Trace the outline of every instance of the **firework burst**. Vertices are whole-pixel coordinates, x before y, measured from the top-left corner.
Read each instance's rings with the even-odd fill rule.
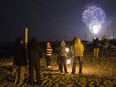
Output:
[[[86,25],[87,26],[89,27],[90,32],[95,33],[93,34],[97,34],[99,31],[103,26],[106,22],[106,16],[103,10],[99,7],[94,5],[90,5],[90,7],[89,5],[85,11],[84,9],[84,12],[82,14],[82,20]]]

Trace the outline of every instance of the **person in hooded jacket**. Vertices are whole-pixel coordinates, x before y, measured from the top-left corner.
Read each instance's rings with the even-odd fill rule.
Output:
[[[30,41],[28,48],[28,52],[29,64],[29,83],[32,85],[34,85],[35,81],[34,83],[34,68],[36,72],[36,76],[37,82],[36,82],[39,86],[41,84],[40,75],[40,57],[41,59],[43,55],[41,47],[39,45],[38,41],[34,38],[33,37]]]
[[[63,73],[63,66],[64,68],[65,73],[68,73],[66,65],[66,61],[67,57],[66,50],[65,51],[66,47],[65,46],[66,44],[62,39],[61,44],[59,51],[59,65],[60,73]]]
[[[23,85],[22,84],[24,80],[25,68],[27,64],[27,60],[25,56],[25,48],[23,44],[23,39],[20,37],[18,37],[16,41],[16,43],[14,47],[14,56],[13,65],[16,69],[15,75],[15,79],[14,83],[17,84],[15,83],[19,83],[19,85]],[[13,69],[13,71],[14,71],[14,70]]]
[[[80,38],[75,38],[75,43],[71,46],[71,50],[73,54],[74,57],[73,62],[72,70],[72,74],[75,74],[76,70],[76,65],[78,61],[79,63],[79,74],[82,74],[82,60],[84,49],[84,47],[82,43],[81,42]]]

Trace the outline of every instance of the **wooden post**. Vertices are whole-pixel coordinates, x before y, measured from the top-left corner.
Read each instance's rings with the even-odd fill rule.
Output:
[[[25,49],[27,49],[28,39],[28,28],[25,28]]]

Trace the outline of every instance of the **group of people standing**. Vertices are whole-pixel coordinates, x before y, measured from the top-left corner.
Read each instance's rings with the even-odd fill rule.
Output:
[[[108,45],[109,47],[109,42],[106,36],[104,35],[102,39],[100,41],[99,38],[93,39],[93,43],[92,47],[93,45],[93,50],[94,58],[97,58],[98,60],[99,56],[99,52],[101,49],[101,56],[107,58],[108,58],[107,51]]]
[[[25,46],[21,37],[19,37],[18,39],[17,37],[16,43],[14,49],[14,56],[13,65],[16,67],[15,78],[14,84],[19,83],[19,85],[22,85],[24,80],[25,70],[25,68],[28,64],[29,66],[29,83],[32,85],[36,84],[35,83],[39,85],[41,84],[40,75],[40,58],[44,57],[43,56],[42,48],[39,45],[37,40],[33,38],[30,41],[26,49]],[[81,42],[80,38],[74,37],[73,42],[71,45],[71,52],[73,56],[72,70],[71,74],[75,74],[76,72],[76,67],[77,61],[79,64],[79,74],[82,74],[82,61],[84,49],[84,45]],[[67,58],[67,53],[65,49],[66,49],[66,44],[64,40],[62,40],[59,45],[57,51],[57,65],[58,63],[60,73],[63,73],[63,70],[66,73],[68,73],[66,62]],[[101,41],[97,38],[93,40],[93,47],[94,53],[94,57],[98,58],[98,54],[101,46],[104,53],[105,51],[105,57],[107,57],[107,48],[109,44],[108,40],[107,40],[106,36],[104,36]],[[53,53],[53,50],[50,42],[48,42],[47,41],[45,50],[46,66],[47,68],[51,67],[51,57]],[[36,83],[34,80],[34,68],[36,72]]]
[[[37,40],[33,38],[31,39],[28,45],[27,49],[26,49],[24,44],[23,43],[23,39],[20,37],[18,37],[16,41],[16,43],[14,47],[14,55],[13,66],[16,67],[15,78],[15,79],[14,83],[20,85],[22,85],[24,81],[25,77],[24,79],[25,75],[25,69],[28,63],[29,65],[29,83],[32,85],[36,84],[40,85],[41,84],[40,77],[40,58],[42,58],[43,54],[42,55],[42,51],[39,45]],[[36,79],[37,79],[35,83],[34,81],[34,68],[36,72]]]
[[[84,49],[84,47],[82,43],[81,42],[80,38],[76,38],[76,36],[73,40],[73,42],[71,46],[71,52],[73,56],[73,60],[71,61],[73,61],[72,70],[72,74],[75,74],[76,70],[76,65],[78,61],[79,63],[79,74],[82,74],[82,60]],[[64,73],[68,73],[67,66],[66,61],[67,63],[67,57],[66,44],[64,40],[63,39],[60,43],[60,45],[58,45],[57,50],[57,59],[58,69],[60,72],[61,73],[66,72]],[[46,62],[47,60],[46,65],[47,67],[48,65],[48,61],[50,60],[51,62],[50,58],[51,60],[50,56],[53,54],[51,54],[52,52],[51,53],[52,49],[53,48],[49,47],[49,50],[47,46],[46,51],[46,56],[48,56],[48,52],[49,54],[49,58],[47,57],[46,58]]]

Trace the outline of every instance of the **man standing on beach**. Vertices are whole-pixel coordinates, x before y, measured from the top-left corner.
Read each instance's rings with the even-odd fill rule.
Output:
[[[82,60],[84,49],[84,47],[80,40],[80,38],[75,38],[74,42],[75,40],[75,42],[71,47],[72,52],[74,57],[72,69],[72,74],[75,74],[77,61],[79,62],[79,74],[82,74]]]

